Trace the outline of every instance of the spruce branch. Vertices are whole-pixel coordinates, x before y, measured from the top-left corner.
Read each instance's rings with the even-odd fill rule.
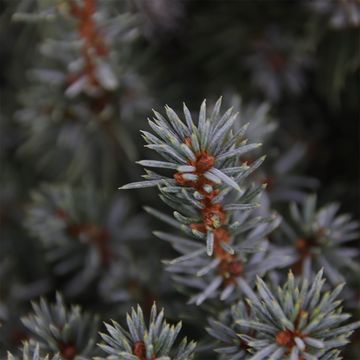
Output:
[[[244,332],[247,334],[251,334],[251,330],[247,331],[249,329],[236,323],[239,318],[247,321],[251,320],[249,309],[247,305],[244,301],[240,301],[230,307],[232,308],[221,312],[218,319],[209,318],[209,327],[205,330],[217,341],[216,346],[220,346],[219,348],[215,347],[215,351],[219,354],[219,360],[228,360],[226,359],[239,360],[248,359],[250,356],[249,348],[244,340],[241,339],[238,334],[239,330]]]
[[[66,291],[73,293],[81,292],[89,283],[98,277],[101,271],[105,269],[114,259],[117,249],[114,242],[113,230],[109,227],[107,218],[111,212],[106,203],[104,198],[90,189],[73,188],[69,186],[43,184],[37,191],[32,192],[32,198],[25,224],[28,230],[43,243],[48,259],[53,266],[54,273],[60,276],[70,275]]]
[[[165,261],[167,270],[172,274],[174,279],[179,285],[184,286],[191,290],[192,295],[189,302],[199,305],[208,299],[218,299],[230,302],[245,294],[248,287],[253,287],[257,274],[264,275],[271,270],[289,266],[291,259],[286,253],[272,246],[264,239],[278,224],[280,218],[273,218],[261,221],[258,216],[252,224],[243,226],[239,223],[233,230],[239,233],[243,231],[243,240],[240,244],[224,243],[214,250],[223,257],[208,257],[200,243],[180,236],[162,232],[154,232],[156,236],[170,243],[182,256],[173,260]]]
[[[287,281],[282,287],[272,290],[258,277],[257,282],[257,292],[249,291],[248,308],[241,302],[232,309],[230,326],[224,325],[214,320],[210,321],[209,333],[221,342],[223,347],[219,349],[224,355],[224,359],[238,359],[237,353],[247,354],[240,359],[262,360],[269,359],[275,360],[316,359],[320,360],[329,359],[333,360],[340,359],[338,349],[347,344],[353,331],[360,326],[360,322],[345,323],[351,316],[342,312],[341,302],[337,298],[343,287],[343,283],[330,292],[322,291],[325,281],[321,270],[311,284],[306,278],[298,283],[290,271]]]
[[[277,102],[283,95],[286,92],[296,95],[300,94],[305,85],[305,70],[311,68],[313,64],[311,53],[308,48],[313,44],[307,39],[296,38],[294,34],[282,33],[280,28],[275,26],[268,26],[263,32],[260,38],[253,40],[250,44],[250,54],[246,57],[244,65],[251,73],[251,84],[254,88],[261,92],[272,102]]]
[[[111,55],[112,47],[120,39],[124,42],[127,34],[133,30],[137,18],[124,11],[123,6],[117,7],[114,1],[110,0],[106,3],[102,4],[95,0],[66,0],[53,4],[46,2],[36,1],[32,9],[33,13],[17,12],[12,17],[18,21],[25,21],[29,18],[35,22],[41,22],[46,18],[55,31],[56,38],[43,44],[43,52],[50,57],[56,57],[52,50],[63,50],[62,54],[55,54],[63,60],[71,54],[76,53],[80,57],[72,60],[68,68],[68,74],[62,74],[54,69],[39,69],[35,71],[40,79],[44,79],[46,76],[57,84],[64,83],[66,96],[72,98],[80,94],[85,94],[93,98],[99,98],[105,103],[107,99],[102,95],[108,95],[119,87],[118,75],[112,62]],[[55,20],[65,30],[62,34],[54,25]],[[24,4],[20,3],[19,8],[29,7],[24,0]],[[117,13],[120,9],[124,12],[120,15]],[[108,105],[103,102],[103,106]]]
[[[145,323],[143,313],[139,305],[128,314],[126,319],[128,329],[126,330],[113,320],[112,324],[104,323],[109,334],[102,333],[100,334],[103,340],[99,345],[102,350],[110,355],[96,358],[96,360],[111,360],[115,359],[140,360],[189,360],[193,358],[196,344],[194,341],[188,342],[185,337],[177,346],[175,343],[181,329],[181,322],[175,325],[168,324],[164,318],[164,310],[158,312],[155,303],[154,303],[151,309],[149,327]]]
[[[127,60],[131,45],[138,35],[137,27],[138,23],[137,16],[125,10],[123,2],[86,0],[79,1],[67,0],[56,6],[48,2],[41,2],[41,12],[51,11],[55,19],[47,24],[40,49],[41,55],[36,69],[29,71],[32,82],[30,87],[23,91],[19,97],[21,108],[15,115],[27,138],[17,151],[23,156],[36,156],[38,170],[52,172],[55,178],[63,177],[73,180],[81,179],[84,175],[92,174],[103,185],[111,184],[118,171],[117,164],[124,153],[131,158],[137,152],[129,134],[129,123],[125,127],[125,122],[131,120],[135,114],[142,111],[151,102],[145,94],[145,86],[141,79]],[[54,34],[52,39],[48,38],[48,32]],[[120,114],[121,122],[117,121]]]
[[[125,185],[121,189],[127,189],[159,185],[162,195],[162,199],[173,206],[178,203],[179,216],[187,216],[190,212],[198,221],[188,227],[194,231],[202,233],[207,240],[208,255],[211,256],[213,252],[212,242],[219,242],[215,231],[222,228],[226,224],[232,213],[239,209],[250,210],[257,207],[256,199],[257,193],[252,196],[245,197],[250,193],[241,188],[237,180],[249,168],[242,165],[239,156],[259,147],[259,144],[246,144],[246,140],[242,137],[236,138],[234,143],[233,123],[236,117],[230,108],[225,114],[220,115],[221,98],[219,99],[210,115],[206,113],[206,101],[201,106],[198,124],[194,124],[189,109],[184,105],[185,124],[171,108],[166,107],[167,121],[163,116],[156,112],[153,121],[149,120],[150,125],[156,135],[144,133],[145,141],[150,145],[160,145],[154,148],[166,161],[155,161],[145,160],[138,162],[145,167],[171,169],[173,173],[171,178],[160,174],[149,172],[145,175],[147,181]],[[236,190],[236,203],[229,204],[226,212],[221,198],[231,190]],[[241,201],[246,198],[247,202]]]
[[[174,210],[174,218],[153,209],[144,208],[151,214],[187,234],[187,238],[178,237],[171,234],[157,233],[159,237],[170,242],[174,248],[180,252],[180,258],[167,262],[168,270],[174,274],[174,279],[179,283],[196,289],[196,293],[189,301],[199,304],[210,298],[229,299],[235,295],[244,282],[251,287],[256,273],[262,274],[271,269],[288,265],[288,258],[273,251],[273,247],[262,257],[255,256],[251,259],[243,254],[257,252],[256,242],[266,244],[265,237],[279,225],[280,219],[273,213],[267,220],[253,215],[253,210],[259,206],[260,196],[264,189],[264,185],[254,185],[248,182],[248,176],[260,166],[265,158],[261,157],[248,165],[242,162],[242,156],[259,147],[256,143],[248,144],[244,136],[248,123],[236,130],[235,121],[236,117],[231,108],[221,115],[221,97],[211,112],[207,114],[206,101],[202,103],[197,124],[193,120],[189,110],[184,104],[184,122],[170,107],[165,107],[167,118],[156,112],[153,121],[149,120],[150,126],[156,135],[143,131],[143,136],[149,147],[159,153],[167,161],[143,160],[138,163],[144,167],[165,169],[172,177],[148,170],[144,176],[147,180],[122,186],[122,189],[133,189],[158,185],[161,199]]]
[[[107,197],[90,187],[80,188],[62,184],[42,184],[38,190],[32,192],[32,200],[28,207],[25,222],[25,226],[32,235],[41,241],[46,253],[46,258],[49,262],[55,275],[64,279],[64,291],[68,294],[78,294],[87,289],[90,284],[100,284],[102,279],[108,276],[112,265],[119,260],[124,265],[132,262],[130,246],[137,247],[146,234],[146,228],[143,216],[132,215],[131,206],[128,198],[122,196],[110,201]],[[140,221],[145,225],[140,228],[136,225]],[[126,276],[121,278],[126,282]]]
[[[30,332],[30,338],[34,341],[39,343],[40,349],[46,353],[53,354],[59,353],[64,360],[76,360],[89,359],[96,354],[95,347],[97,337],[98,325],[98,321],[97,317],[83,312],[79,306],[72,306],[69,308],[65,306],[62,296],[56,293],[56,303],[50,305],[45,299],[41,299],[38,303],[32,302],[33,312],[22,319],[23,323]]]
[[[360,236],[359,229],[359,223],[353,220],[349,214],[339,214],[339,204],[335,203],[328,204],[318,209],[316,195],[309,195],[305,200],[302,206],[292,203],[290,207],[291,222],[289,224],[283,223],[282,229],[286,237],[286,241],[291,241],[293,245],[289,254],[293,259],[294,264],[293,269],[296,274],[302,274],[306,277],[309,278],[321,268],[324,268],[324,272],[331,283],[336,285],[344,281],[345,277],[346,271],[355,272],[360,271],[359,265],[356,260],[359,255],[359,250],[351,244],[359,240]]]

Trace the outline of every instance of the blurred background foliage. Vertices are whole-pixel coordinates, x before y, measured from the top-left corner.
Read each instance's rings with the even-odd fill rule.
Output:
[[[54,296],[55,290],[63,291],[66,301],[76,301],[88,309],[100,312],[103,318],[124,313],[130,304],[139,302],[149,309],[154,298],[166,306],[170,318],[193,318],[184,325],[195,334],[202,334],[207,311],[192,307],[192,317],[183,297],[176,292],[160,264],[161,259],[173,253],[171,249],[153,238],[150,231],[164,226],[141,212],[143,204],[160,206],[154,192],[145,190],[118,197],[117,187],[139,178],[140,169],[133,163],[146,153],[138,130],[146,128],[146,117],[166,104],[179,110],[184,100],[190,109],[197,108],[204,97],[213,102],[222,94],[226,103],[249,104],[267,104],[270,117],[277,120],[278,128],[271,140],[279,153],[295,144],[302,144],[303,153],[296,172],[319,180],[318,197],[321,203],[339,201],[342,210],[360,217],[359,161],[360,67],[360,3],[356,0],[281,1],[277,0],[242,1],[144,0],[98,0],[93,15],[108,50],[96,54],[99,78],[89,88],[72,76],[89,70],[82,63],[81,16],[73,11],[69,0],[1,0],[0,5],[0,222],[1,226],[0,307],[2,349],[16,347],[26,336],[19,318],[29,310],[29,301],[41,295]],[[98,244],[105,239],[111,256],[121,258],[126,270],[116,263],[110,265],[98,258],[88,247],[99,248]],[[78,6],[92,1],[73,1]]]

